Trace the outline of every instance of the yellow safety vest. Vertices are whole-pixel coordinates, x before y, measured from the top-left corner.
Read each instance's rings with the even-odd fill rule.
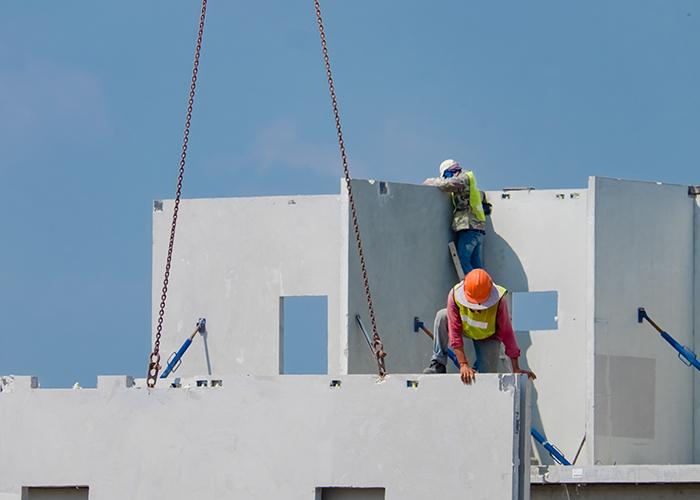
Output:
[[[483,209],[483,200],[482,195],[477,186],[476,179],[472,171],[468,170],[459,175],[467,175],[469,186],[468,192],[452,193],[451,198],[453,205],[453,219],[452,230],[457,231],[468,229],[485,229],[486,216]]]
[[[492,306],[483,310],[473,310],[458,301],[456,291],[458,287],[463,286],[462,281],[453,288],[453,296],[460,313],[463,331],[463,335],[475,340],[481,340],[492,336],[496,331],[496,323],[498,308],[500,301],[507,292],[506,288],[496,285],[499,295],[499,300]]]

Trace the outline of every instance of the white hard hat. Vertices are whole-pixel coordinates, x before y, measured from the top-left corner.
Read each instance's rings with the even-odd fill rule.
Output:
[[[453,159],[447,159],[442,162],[439,167],[439,172],[440,176],[443,176],[444,172],[449,169],[453,167],[461,168],[458,162]]]

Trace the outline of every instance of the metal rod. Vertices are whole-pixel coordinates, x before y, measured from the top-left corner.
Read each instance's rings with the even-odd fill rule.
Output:
[[[557,462],[562,465],[570,466],[571,464],[559,449],[544,438],[544,436],[540,433],[533,427],[531,429],[531,434],[535,439],[539,443],[544,447],[553,459]]]
[[[359,314],[356,314],[355,318],[358,325],[363,334],[368,345],[373,354],[374,354],[374,350],[371,338],[370,337],[365,329],[360,316]]]
[[[585,433],[581,442],[573,460],[572,465],[575,465],[580,454],[586,441],[586,435]]]

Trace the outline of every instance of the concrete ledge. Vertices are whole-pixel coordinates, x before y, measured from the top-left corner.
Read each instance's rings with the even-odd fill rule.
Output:
[[[595,466],[531,466],[530,484],[630,484],[646,483],[650,484],[675,483],[700,483],[700,465],[696,464],[686,465],[625,465],[605,466],[601,465]]]
[[[464,386],[457,375],[390,375],[381,381],[374,375],[317,376],[313,375],[255,376],[225,375],[182,380],[183,385],[174,389],[168,384],[153,390],[131,386],[127,376],[99,377],[97,390],[49,389],[0,393],[0,422],[7,431],[0,434],[0,492],[18,492],[26,485],[87,485],[92,497],[108,500],[163,498],[174,500],[239,498],[249,500],[303,500],[312,499],[317,488],[385,488],[385,500],[421,500],[435,496],[435,478],[440,478],[441,500],[462,500],[465,490],[473,500],[525,499],[530,485],[518,466],[529,453],[529,446],[519,447],[523,410],[522,392],[530,387],[524,376],[482,374],[473,386]],[[436,423],[435,408],[449,408],[449,416]],[[438,448],[442,460],[423,460]]]
[[[130,388],[130,387],[134,386],[134,379],[132,376],[122,375],[118,375],[114,376],[97,376],[97,390],[109,390]]]
[[[0,377],[0,392],[11,392],[22,391],[31,389],[35,389],[39,387],[38,381],[38,377],[34,376],[21,376],[9,375]]]

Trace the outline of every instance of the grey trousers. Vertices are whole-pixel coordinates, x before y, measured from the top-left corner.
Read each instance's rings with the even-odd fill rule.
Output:
[[[482,340],[473,340],[474,349],[476,354],[476,359],[472,366],[478,371],[482,373],[499,373],[500,340],[486,338]],[[447,353],[449,340],[448,327],[447,309],[441,309],[436,314],[433,331],[434,335],[434,346],[433,355],[431,359],[439,362],[444,365],[447,365],[448,359]]]

